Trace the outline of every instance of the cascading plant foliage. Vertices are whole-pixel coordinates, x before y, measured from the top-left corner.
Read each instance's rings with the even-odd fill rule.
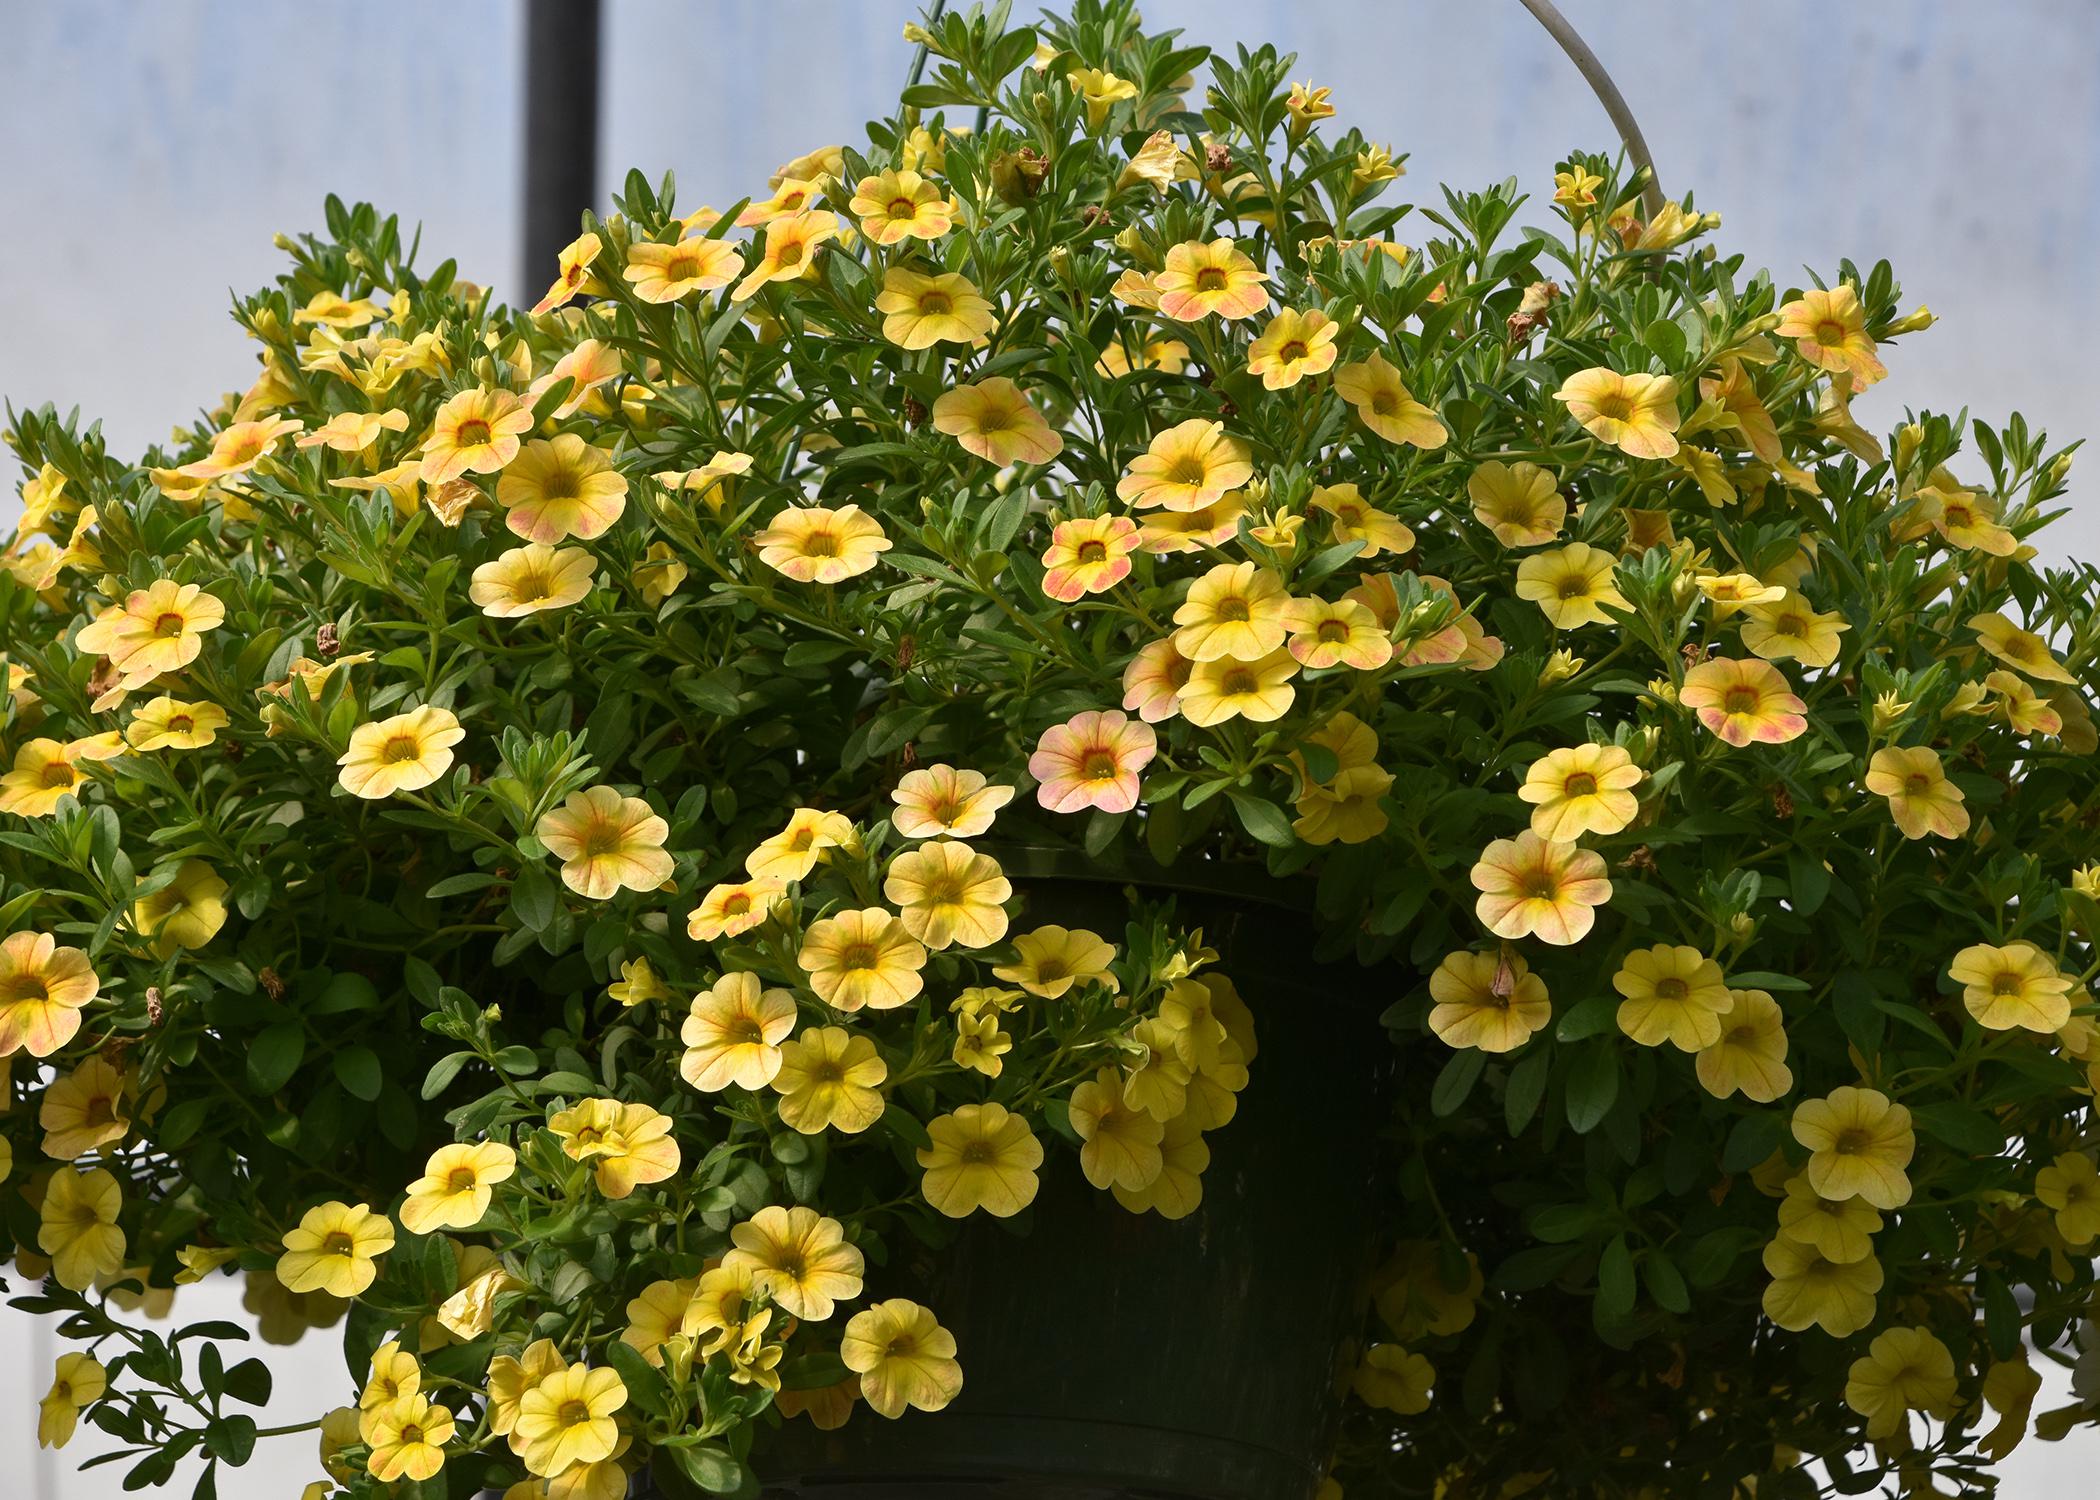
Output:
[[[262,358],[252,387],[135,463],[51,408],[9,414],[26,510],[0,571],[0,1051],[8,1057],[0,1247],[67,1338],[39,1434],[63,1444],[83,1415],[141,1484],[246,1460],[270,1382],[227,1324],[160,1325],[170,1287],[239,1274],[267,1339],[340,1324],[349,1366],[309,1494],[615,1498],[644,1464],[667,1493],[752,1494],[774,1423],[873,1422],[953,1398],[974,1354],[884,1282],[892,1247],[974,1213],[1027,1216],[1047,1150],[1137,1213],[1188,1214],[1265,1029],[1328,1024],[1244,1003],[1201,940],[1138,880],[1123,932],[1035,924],[1007,871],[1020,852],[1073,850],[1107,872],[1234,864],[1315,888],[1329,957],[1353,954],[1401,1057],[1381,1269],[1330,1496],[1980,1494],[2013,1444],[2100,1420],[2091,1252],[2100,1224],[2094,1153],[2098,572],[2037,557],[2071,463],[2031,428],[1917,411],[1877,436],[1851,415],[1895,339],[1922,331],[1883,263],[1787,289],[1705,244],[1719,220],[1680,203],[1641,220],[1637,173],[1575,153],[1540,203],[1505,185],[1398,204],[1402,159],[1357,134],[1268,47],[1225,57],[1143,29],[1127,0],[1084,0],[1029,29],[977,10],[911,29],[933,65],[861,145],[813,150],[733,209],[685,211],[639,175],[569,249],[537,306],[508,309],[444,265],[418,272],[395,220],[329,200],[327,235],[284,240],[291,269],[235,309]],[[2035,1413],[2039,1365],[2082,1355],[2080,1403]]]

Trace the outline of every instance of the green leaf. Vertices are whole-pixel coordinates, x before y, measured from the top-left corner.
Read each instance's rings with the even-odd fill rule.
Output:
[[[524,928],[533,933],[544,932],[553,921],[558,907],[558,897],[553,883],[542,866],[535,864],[524,867],[512,884],[510,906]]]
[[[607,1359],[620,1376],[627,1389],[630,1400],[647,1413],[666,1421],[673,1421],[680,1415],[662,1372],[649,1363],[639,1350],[619,1339],[612,1339],[604,1346]]]
[[[1296,842],[1296,835],[1287,817],[1273,804],[1235,788],[1228,790],[1227,795],[1242,825],[1250,835],[1266,845],[1283,848],[1292,847]]]
[[[338,973],[331,976],[318,995],[303,1007],[309,1014],[322,1015],[377,1008],[381,1001],[380,995],[370,980],[357,973]]]
[[[1578,1049],[1567,1079],[1565,1106],[1569,1125],[1579,1134],[1585,1134],[1600,1124],[1617,1100],[1620,1086],[1620,1069],[1616,1050],[1610,1043],[1599,1043]]]
[[[1633,1260],[1626,1238],[1622,1235],[1613,1239],[1599,1258],[1597,1305],[1599,1315],[1614,1321],[1626,1317],[1632,1310],[1637,1296]]]
[[[1599,995],[1583,1000],[1568,1010],[1561,1018],[1555,1029],[1555,1037],[1561,1042],[1572,1042],[1615,1030],[1619,999],[1609,995]]]
[[[306,1040],[303,1024],[295,1019],[276,1023],[261,1032],[249,1048],[246,1061],[246,1077],[251,1092],[261,1095],[273,1094],[283,1087],[300,1065],[304,1055]]]
[[[1744,1115],[1732,1130],[1723,1149],[1721,1163],[1723,1170],[1731,1173],[1748,1171],[1765,1161],[1779,1148],[1785,1132],[1784,1117],[1763,1111]]]
[[[1476,1048],[1466,1048],[1456,1052],[1445,1064],[1432,1088],[1431,1099],[1432,1113],[1440,1117],[1452,1115],[1463,1104],[1483,1073],[1488,1055]]]
[[[1810,984],[1798,978],[1774,971],[1745,971],[1728,976],[1726,983],[1733,988],[1758,989],[1769,991],[1804,992],[1811,989]]]
[[[1505,1126],[1512,1137],[1518,1136],[1535,1116],[1542,1101],[1550,1077],[1551,1049],[1542,1045],[1533,1048],[1512,1068],[1504,1089]]]
[[[223,1378],[223,1388],[227,1396],[250,1405],[260,1406],[268,1404],[273,1386],[273,1378],[267,1365],[257,1358],[249,1358],[238,1363],[226,1371]]]
[[[2003,1126],[1981,1110],[1970,1106],[1950,1102],[1946,1103],[1914,1105],[1910,1110],[1914,1124],[1932,1137],[1965,1153],[1981,1156],[1994,1156],[2004,1148],[2006,1134]]]
[[[425,1100],[434,1099],[447,1088],[466,1063],[474,1059],[475,1055],[472,1051],[456,1051],[438,1060],[429,1070],[420,1090],[420,1097]]]
[[[368,1102],[378,1099],[384,1083],[380,1060],[371,1048],[360,1044],[349,1046],[332,1057],[332,1070],[337,1081],[354,1097]]]
[[[1685,1280],[1668,1256],[1659,1251],[1651,1251],[1641,1260],[1642,1280],[1652,1300],[1666,1311],[1682,1315],[1690,1311],[1691,1299]]]
[[[658,1450],[668,1453],[681,1473],[706,1492],[719,1495],[732,1495],[743,1489],[750,1478],[749,1473],[725,1448],[712,1444],[692,1445]]]

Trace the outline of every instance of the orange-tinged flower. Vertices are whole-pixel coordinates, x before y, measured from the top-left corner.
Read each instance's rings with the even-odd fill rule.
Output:
[[[1675,433],[1680,421],[1675,379],[1643,373],[1622,374],[1603,367],[1593,367],[1568,378],[1553,396],[1567,405],[1571,415],[1598,440],[1637,458],[1667,459],[1679,450]]]
[[[1774,331],[1780,337],[1794,340],[1799,357],[1821,369],[1850,376],[1855,393],[1884,378],[1887,372],[1876,353],[1874,339],[1866,332],[1865,317],[1853,285],[1843,284],[1829,290],[1811,289],[1777,309],[1780,320]]]
[[[75,636],[79,650],[107,658],[118,675],[118,686],[126,691],[141,687],[159,675],[185,668],[201,653],[204,633],[217,629],[224,623],[224,604],[196,584],[180,584],[162,578],[145,589],[131,591],[121,603],[108,606]]]
[[[734,227],[745,228],[755,227],[805,212],[821,197],[836,173],[817,174],[787,173],[772,183],[774,197],[749,204],[738,216]]]
[[[711,292],[729,284],[744,267],[736,247],[724,240],[695,236],[670,245],[642,242],[630,245],[622,278],[632,284],[635,296],[642,301],[657,304],[677,302],[697,292]]]
[[[1122,711],[1084,711],[1044,732],[1028,762],[1028,772],[1039,781],[1037,801],[1052,812],[1074,813],[1091,808],[1113,813],[1128,812],[1137,805],[1140,771],[1155,757],[1158,739],[1147,723],[1130,721]]]
[[[1184,601],[1172,616],[1178,627],[1172,639],[1177,650],[1192,661],[1202,663],[1227,658],[1245,662],[1262,660],[1280,649],[1291,629],[1292,603],[1278,574],[1249,562],[1219,564],[1193,583]]]
[[[848,208],[859,217],[861,231],[876,245],[891,246],[907,238],[935,241],[951,232],[956,206],[934,182],[909,169],[887,171],[861,179]]]
[[[1237,717],[1260,723],[1272,722],[1288,711],[1296,696],[1290,680],[1301,668],[1289,650],[1279,650],[1251,662],[1227,657],[1195,664],[1179,698],[1179,711],[1191,724],[1207,728]]]
[[[1181,423],[1155,436],[1144,454],[1133,460],[1117,484],[1116,495],[1140,509],[1163,508],[1184,513],[1212,505],[1253,477],[1253,467],[1247,446],[1224,433],[1223,422],[1194,418]]]
[[[1335,542],[1358,541],[1364,544],[1356,557],[1364,560],[1384,553],[1398,555],[1414,550],[1415,538],[1411,530],[1397,518],[1365,501],[1356,483],[1342,483],[1329,486],[1315,486],[1308,505],[1331,516],[1331,534]]]
[[[1393,656],[1393,643],[1366,605],[1350,600],[1332,601],[1316,598],[1290,600],[1285,617],[1291,633],[1286,649],[1304,667],[1315,669],[1344,665],[1360,670],[1374,670],[1385,665]]]
[[[1738,1092],[1754,1102],[1770,1103],[1792,1088],[1792,1074],[1785,1061],[1788,1049],[1781,1008],[1768,992],[1755,989],[1730,989],[1730,1007],[1720,1014],[1720,1034],[1698,1052],[1694,1067],[1701,1085],[1713,1096],[1725,1099]]]
[[[893,858],[885,878],[884,895],[900,907],[900,918],[907,932],[935,952],[956,945],[981,949],[999,941],[1007,931],[1008,919],[1002,903],[1012,896],[1012,887],[995,860],[962,842],[942,839],[924,843]]]
[[[760,561],[794,581],[831,585],[871,570],[880,559],[880,554],[894,546],[877,520],[852,503],[834,509],[818,506],[784,508],[752,541],[760,548]]]
[[[712,987],[695,997],[679,1034],[686,1047],[680,1062],[681,1077],[698,1091],[713,1093],[733,1086],[757,1091],[774,1080],[782,1064],[780,1045],[792,1033],[798,1012],[791,992],[781,988],[762,988],[757,974],[733,972],[721,975]]]
[[[1317,87],[1308,82],[1292,82],[1286,101],[1286,109],[1296,130],[1301,132],[1316,121],[1333,117],[1336,112],[1330,100],[1332,90],[1327,87]]]
[[[455,394],[438,410],[430,437],[424,442],[420,476],[426,485],[441,485],[474,473],[499,472],[519,454],[522,435],[532,427],[532,411],[510,390],[471,387]]]
[[[516,1152],[498,1141],[444,1145],[429,1157],[422,1177],[411,1183],[399,1213],[400,1223],[412,1233],[427,1234],[445,1228],[466,1230],[477,1226],[490,1207],[494,1185],[509,1179],[516,1171]]]
[[[1916,1151],[1910,1111],[1877,1090],[1844,1085],[1821,1099],[1808,1099],[1797,1105],[1791,1123],[1795,1140],[1811,1152],[1805,1171],[1810,1185],[1819,1196],[1838,1202],[1857,1196],[1879,1210],[1890,1211],[1909,1201],[1912,1189],[1905,1171]]]
[[[1302,312],[1284,307],[1249,347],[1247,372],[1261,376],[1265,390],[1289,389],[1303,379],[1327,371],[1337,358],[1336,340],[1340,326],[1317,307]]]
[[[1167,251],[1164,267],[1152,279],[1162,316],[1191,323],[1214,314],[1227,321],[1255,316],[1270,303],[1264,284],[1270,278],[1226,236],[1207,242],[1193,241],[1175,245]]]
[[[928,1204],[946,1217],[961,1218],[981,1209],[997,1218],[1010,1218],[1035,1199],[1038,1187],[1036,1171],[1045,1156],[1026,1119],[996,1103],[970,1103],[928,1122],[929,1145],[917,1149],[916,1157],[924,1172],[920,1189]]]
[[[1691,946],[1661,944],[1628,953],[1611,983],[1624,998],[1616,1013],[1620,1030],[1642,1046],[1657,1046],[1666,1040],[1684,1052],[1696,1052],[1719,1041],[1722,1031],[1721,1016],[1732,1008],[1733,1001],[1718,964]]]
[[[1533,806],[1531,831],[1548,841],[1573,842],[1585,833],[1614,834],[1627,827],[1638,813],[1638,801],[1632,789],[1646,777],[1623,746],[1588,743],[1553,751],[1530,766],[1518,795]]]
[[[1344,365],[1335,371],[1334,388],[1355,411],[1360,421],[1375,435],[1387,441],[1427,449],[1441,448],[1448,440],[1448,430],[1430,407],[1415,399],[1396,368],[1375,350],[1363,361]]]
[[[1059,999],[1078,986],[1102,984],[1112,993],[1119,991],[1119,982],[1109,968],[1117,950],[1093,931],[1052,924],[1039,927],[1014,939],[1015,961],[994,967],[993,975],[1019,985],[1025,992],[1047,999]]]
[[[625,366],[618,351],[596,339],[591,338],[580,341],[527,388],[526,403],[535,408],[542,397],[563,379],[570,382],[569,391],[548,415],[557,420],[573,414],[590,402],[599,387],[625,373]]]
[[[454,763],[453,747],[465,737],[465,731],[450,710],[427,704],[402,714],[364,724],[353,731],[345,752],[338,759],[340,785],[357,797],[374,800],[427,787],[443,776]]]
[[[215,436],[211,450],[205,459],[180,466],[175,473],[193,479],[206,480],[223,479],[247,473],[272,452],[283,437],[301,431],[301,423],[289,418],[261,418],[235,422]]]
[[[1493,953],[1452,952],[1443,959],[1429,980],[1430,995],[1435,1002],[1428,1023],[1439,1038],[1454,1049],[1474,1048],[1491,1053],[1509,1052],[1521,1046],[1551,1021],[1551,1005],[1544,979],[1530,972],[1525,958],[1506,948]]]
[[[680,1147],[672,1136],[673,1120],[646,1105],[603,1098],[590,1098],[552,1116],[547,1128],[561,1140],[564,1153],[572,1160],[592,1164],[598,1189],[608,1198],[625,1199],[639,1186],[664,1180],[677,1171],[680,1161]]]
[[[870,1038],[835,1027],[810,1028],[782,1045],[782,1065],[771,1086],[781,1097],[777,1108],[782,1122],[801,1134],[819,1134],[829,1127],[851,1135],[866,1130],[883,1113],[885,1102],[878,1088],[887,1078],[887,1068]]]
[[[1138,548],[1138,527],[1130,518],[1118,516],[1078,517],[1058,523],[1042,559],[1046,570],[1042,585],[1046,597],[1063,602],[1074,602],[1088,594],[1105,592],[1128,576],[1132,567],[1131,556]]]
[[[1987,652],[2016,670],[2038,680],[2074,685],[2076,679],[2051,653],[2046,642],[2038,635],[2017,627],[1998,613],[1988,612],[1972,616],[1968,623]]]
[[[796,959],[817,996],[839,1010],[890,1009],[907,1004],[920,993],[927,949],[894,914],[880,907],[842,910],[809,926]]]
[[[1989,693],[1995,695],[1995,711],[2002,713],[2009,727],[2018,734],[2057,736],[2063,732],[2064,718],[2050,699],[2042,697],[2030,684],[2010,671],[1999,669],[1986,674],[1982,686]]]
[[[2003,1031],[2018,1028],[2045,1034],[2054,1033],[2070,1022],[2072,979],[2061,974],[2050,957],[2032,944],[2020,940],[2006,945],[1976,944],[1962,949],[1950,965],[1949,976],[1964,986],[1963,1001],[1971,1016],[1986,1029]]]
[[[563,306],[587,290],[592,266],[604,246],[598,234],[586,232],[559,251],[557,277],[546,293],[530,310],[536,316]]]
[[[1840,613],[1817,613],[1801,595],[1789,589],[1782,600],[1751,605],[1741,629],[1743,644],[1758,657],[1768,660],[1795,659],[1807,666],[1821,668],[1833,665],[1840,651],[1840,635],[1852,627]]]
[[[968,279],[957,273],[923,275],[898,266],[888,269],[874,307],[884,315],[883,334],[888,341],[908,350],[926,349],[939,342],[955,342],[982,348],[998,321],[991,304]]]
[[[379,412],[348,411],[336,414],[320,427],[298,438],[294,446],[301,449],[324,446],[334,451],[349,453],[360,452],[376,443],[384,433],[406,431],[409,419],[406,412],[398,409]]]
[[[1475,907],[1480,920],[1495,935],[1512,940],[1534,935],[1547,944],[1565,946],[1581,941],[1594,924],[1594,908],[1610,899],[1612,889],[1602,857],[1572,844],[1548,841],[1527,829],[1514,839],[1497,840],[1488,845],[1471,871],[1471,882],[1481,893]]]
[[[981,772],[938,764],[909,771],[890,795],[898,810],[892,817],[893,828],[904,838],[921,839],[941,837],[969,840],[990,830],[997,811],[1012,801],[1014,787],[990,783]]]
[[[574,605],[589,594],[597,568],[597,559],[586,549],[533,542],[507,550],[497,558],[476,567],[470,579],[469,598],[485,614],[493,618],[515,618]]]
[[[274,1268],[279,1283],[294,1293],[324,1291],[337,1298],[357,1297],[370,1287],[377,1274],[377,1258],[393,1248],[396,1239],[392,1222],[366,1205],[331,1201],[307,1210],[298,1225],[282,1236],[283,1253]]]
[[[935,430],[955,438],[964,450],[1002,467],[1020,463],[1047,464],[1063,450],[1062,437],[1051,428],[1014,382],[1004,377],[992,377],[946,392],[935,401],[930,413]]]
[[[746,859],[746,871],[755,881],[768,879],[778,882],[803,880],[827,855],[828,850],[847,846],[854,838],[853,822],[842,814],[804,807],[795,809],[784,829],[761,843]]]
[[[570,794],[561,807],[545,813],[534,829],[535,835],[561,863],[562,883],[588,900],[607,900],[623,888],[646,892],[662,885],[671,875],[675,863],[664,847],[670,825],[642,799],[624,796],[610,786],[598,786]]]
[[[1793,694],[1783,674],[1762,660],[1714,657],[1688,670],[1678,696],[1682,705],[1695,711],[1702,724],[1728,744],[1740,747],[1754,740],[1766,743],[1787,743],[1807,730],[1803,701]]]
[[[1536,603],[1556,628],[1577,628],[1584,625],[1614,623],[1606,607],[1625,610],[1632,608],[1615,583],[1616,558],[1610,552],[1577,541],[1559,549],[1531,554],[1519,563],[1515,591],[1518,598]]]
[[[507,509],[506,523],[511,531],[529,541],[550,544],[572,537],[590,539],[605,533],[624,513],[629,481],[613,467],[610,456],[572,432],[547,440],[536,439],[526,445],[497,481],[497,501]]]
[[[747,301],[768,284],[807,277],[814,273],[817,253],[825,242],[836,237],[840,228],[836,216],[824,210],[811,210],[767,221],[760,257],[732,292],[733,301]]]
[[[725,937],[735,937],[763,923],[784,896],[784,882],[776,878],[764,877],[741,882],[725,882],[713,886],[688,918],[688,935],[695,941],[712,942]]]
[[[1919,839],[1935,834],[1949,838],[1960,838],[1971,825],[1962,790],[1947,778],[1939,756],[1927,746],[1887,747],[1875,752],[1864,780],[1867,790],[1888,799],[1892,817],[1906,838]]]
[[[1122,707],[1138,714],[1147,724],[1161,722],[1179,713],[1179,693],[1193,672],[1194,663],[1182,655],[1170,637],[1144,646],[1124,670]]]
[[[35,1059],[50,1056],[78,1033],[81,1010],[98,996],[100,982],[84,950],[58,946],[53,935],[19,930],[0,941],[0,1058],[25,1050]]]
[[[723,1266],[752,1275],[755,1286],[790,1316],[809,1322],[822,1322],[832,1315],[838,1302],[852,1300],[861,1294],[865,1261],[861,1250],[845,1242],[844,1225],[807,1207],[767,1206],[731,1230],[732,1247],[723,1257]]]
[[[859,1375],[862,1396],[877,1415],[896,1419],[909,1408],[935,1412],[949,1405],[962,1390],[963,1373],[955,1357],[957,1347],[953,1335],[941,1327],[931,1310],[902,1298],[884,1301],[861,1311],[848,1322],[838,1354],[847,1368]]]

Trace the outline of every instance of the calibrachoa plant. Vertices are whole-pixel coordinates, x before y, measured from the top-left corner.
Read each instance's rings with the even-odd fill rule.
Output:
[[[1227,59],[1142,30],[1124,0],[1087,0],[1031,30],[976,11],[910,29],[934,66],[863,144],[808,152],[735,207],[686,210],[640,177],[564,251],[545,297],[509,310],[443,265],[419,272],[394,220],[329,201],[327,236],[283,240],[292,269],[235,309],[263,361],[252,387],[134,464],[50,408],[10,416],[25,511],[1,575],[0,932],[6,1239],[68,1338],[39,1427],[61,1445],[84,1413],[150,1481],[248,1457],[269,1378],[222,1323],[155,1332],[172,1287],[237,1273],[268,1340],[340,1323],[353,1377],[318,1427],[326,1493],[615,1498],[644,1464],[670,1492],[747,1493],[770,1424],[879,1421],[953,1400],[974,1353],[886,1282],[891,1247],[975,1214],[1024,1214],[1052,1152],[1134,1213],[1189,1214],[1265,1027],[1337,1027],[1351,1004],[1380,1009],[1401,1056],[1382,1267],[1330,1495],[1982,1493],[2006,1450],[2100,1418],[2091,1249],[2100,1232],[2095,1011],[2097,570],[2037,565],[2071,461],[2035,431],[1918,412],[1876,435],[1850,409],[1929,313],[1902,314],[1885,264],[1788,289],[1701,244],[1719,220],[1681,202],[1642,218],[1639,175],[1574,154],[1521,232],[1515,186],[1389,204],[1403,168],[1268,48]],[[1165,899],[1136,892],[1124,931],[1078,931],[1032,916],[1013,850],[1073,850],[1104,871],[1241,864],[1314,889],[1332,956],[1368,965],[1332,1015],[1262,1013]],[[2040,1365],[2084,1352],[2080,1404],[2035,1413]]]

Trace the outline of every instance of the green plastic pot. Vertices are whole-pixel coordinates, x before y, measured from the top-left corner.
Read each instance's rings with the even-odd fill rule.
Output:
[[[1179,1222],[1130,1213],[1085,1182],[1070,1151],[1051,1150],[1035,1207],[1009,1225],[974,1217],[945,1248],[901,1244],[870,1290],[924,1301],[957,1337],[966,1386],[947,1410],[886,1421],[862,1407],[833,1434],[797,1418],[762,1436],[752,1459],[772,1500],[1312,1500],[1327,1466],[1352,1342],[1364,1323],[1366,1277],[1375,1256],[1377,1144],[1393,1056],[1363,969],[1314,963],[1312,921],[1291,903],[1297,889],[1265,881],[1242,885],[1181,871],[1135,883],[1148,898],[1174,893],[1178,920],[1200,926],[1255,1016],[1259,1052],[1234,1120],[1205,1137],[1213,1153],[1199,1210]],[[1022,926],[1051,922],[1119,935],[1130,908],[1127,884],[1053,858],[997,850],[1026,903]]]

